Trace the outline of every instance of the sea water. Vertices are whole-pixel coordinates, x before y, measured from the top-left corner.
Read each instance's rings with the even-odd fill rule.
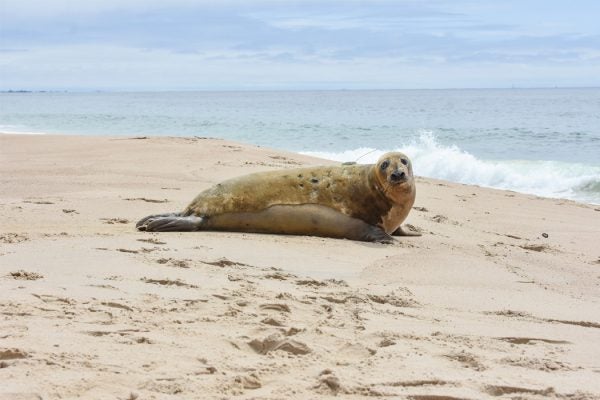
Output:
[[[106,93],[100,92],[72,93],[0,93],[0,132],[29,132],[98,135],[161,135],[217,137],[313,155],[341,161],[373,162],[385,151],[401,150],[412,158],[416,174],[463,183],[506,189],[549,197],[564,198],[600,204],[600,88],[572,89],[393,90],[355,91],[175,92]]]

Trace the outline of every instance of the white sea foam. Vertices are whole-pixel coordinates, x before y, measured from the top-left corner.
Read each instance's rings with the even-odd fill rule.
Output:
[[[44,132],[32,132],[32,131],[17,125],[0,125],[0,134],[25,134],[30,135],[47,134]]]
[[[0,130],[0,134],[22,135],[42,135],[47,134],[44,132],[30,132],[12,131]]]
[[[395,149],[383,149],[361,148],[336,153],[328,152],[303,152],[305,154],[343,162],[354,161],[361,163],[374,163],[383,154],[388,151],[402,151],[412,159],[416,175],[463,183],[516,191],[548,197],[564,198],[600,204],[600,167],[582,164],[553,161],[539,161],[509,160],[497,161],[480,159],[454,145],[446,146],[439,143],[431,133],[423,133],[415,140],[405,146]]]

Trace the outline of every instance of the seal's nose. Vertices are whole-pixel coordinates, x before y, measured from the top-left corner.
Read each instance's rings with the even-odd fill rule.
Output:
[[[394,182],[398,182],[404,180],[406,176],[405,172],[403,172],[396,170],[390,176],[392,181]]]

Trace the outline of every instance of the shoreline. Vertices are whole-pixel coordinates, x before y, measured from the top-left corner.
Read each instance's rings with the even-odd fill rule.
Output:
[[[48,135],[51,133],[43,132],[25,132],[7,131],[0,131],[0,135]],[[57,135],[60,136],[68,136],[66,135]]]
[[[182,209],[199,191],[225,179],[257,171],[322,164],[329,162],[298,154],[217,139],[153,136],[142,139],[100,136],[0,135],[0,210],[3,222],[0,226],[0,328],[1,398],[125,398],[134,395],[144,398],[281,398],[364,398],[372,396],[403,398],[447,397],[490,399],[506,394],[536,399],[545,397],[599,399],[600,281],[597,239],[600,235],[600,207],[568,200],[547,198],[418,177],[417,200],[406,222],[423,230],[423,237],[400,238],[395,244],[385,245],[311,237],[220,232],[148,233],[135,231],[134,222],[145,215]]]

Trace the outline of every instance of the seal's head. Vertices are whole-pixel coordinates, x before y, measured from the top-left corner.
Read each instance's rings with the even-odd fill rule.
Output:
[[[387,197],[393,200],[404,197],[406,193],[414,191],[414,180],[411,160],[405,154],[398,152],[391,152],[382,155],[374,166],[375,178],[379,187],[381,187]]]

